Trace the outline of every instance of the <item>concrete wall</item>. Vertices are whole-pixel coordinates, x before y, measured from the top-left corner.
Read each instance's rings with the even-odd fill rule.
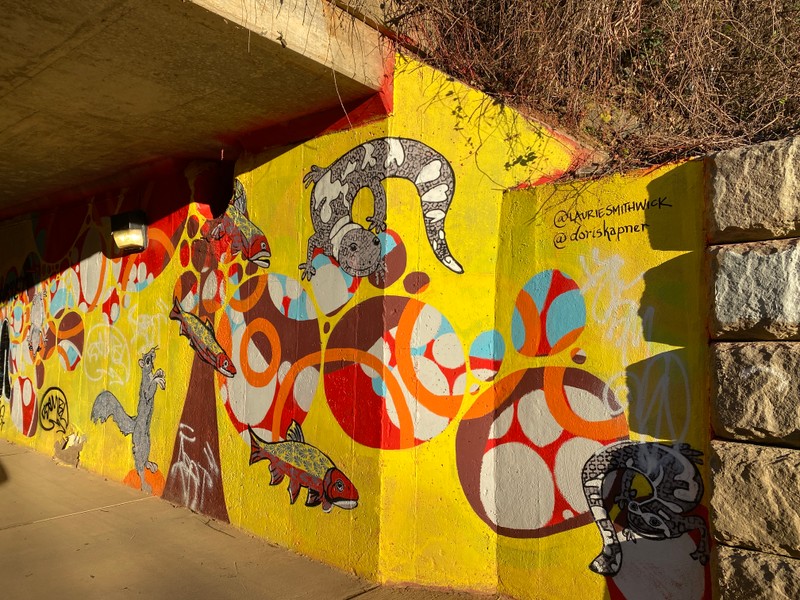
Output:
[[[800,592],[800,530],[798,523],[798,471],[800,447],[797,381],[800,374],[800,314],[797,301],[800,281],[798,238],[800,231],[800,137],[718,154],[708,160],[708,219],[712,345],[711,392],[712,420],[715,437],[711,464],[713,481],[712,520],[717,545],[715,577],[720,598],[796,598]]]
[[[686,163],[632,176],[568,185],[547,183],[585,155],[574,143],[424,66],[397,59],[392,116],[238,160],[232,203],[229,176],[221,164],[177,165],[137,186],[4,226],[0,239],[5,277],[0,355],[8,383],[1,435],[239,526],[291,548],[374,579],[503,592],[518,598],[703,598],[709,595],[702,457],[707,451],[702,270],[702,163]],[[150,216],[150,246],[143,254],[119,258],[111,254],[106,216],[140,204]]]

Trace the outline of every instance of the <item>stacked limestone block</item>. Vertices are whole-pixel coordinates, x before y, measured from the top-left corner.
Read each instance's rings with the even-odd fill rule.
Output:
[[[711,310],[710,321],[712,369],[711,399],[714,440],[712,444],[712,526],[717,544],[714,560],[718,597],[725,599],[800,599],[800,137],[717,154],[708,160],[708,218]]]

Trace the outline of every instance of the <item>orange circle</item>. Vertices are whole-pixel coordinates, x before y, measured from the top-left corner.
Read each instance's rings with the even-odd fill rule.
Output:
[[[243,334],[239,352],[240,365],[242,373],[248,383],[256,387],[265,387],[276,376],[281,358],[281,348],[279,336],[275,328],[268,320],[259,317],[248,323]],[[268,339],[272,350],[272,358],[264,371],[257,371],[250,366],[247,349],[248,343],[255,332],[256,328],[264,333]]]

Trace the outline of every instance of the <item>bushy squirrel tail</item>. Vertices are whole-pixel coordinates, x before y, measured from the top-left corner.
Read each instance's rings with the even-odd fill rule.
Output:
[[[127,435],[132,434],[136,420],[125,412],[117,398],[111,392],[106,390],[100,393],[96,398],[92,407],[91,418],[93,422],[105,422],[109,417],[113,418],[123,435]]]

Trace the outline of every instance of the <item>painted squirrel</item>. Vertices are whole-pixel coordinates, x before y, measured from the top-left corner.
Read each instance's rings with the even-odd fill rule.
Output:
[[[94,401],[91,414],[92,422],[104,422],[111,416],[123,435],[132,435],[133,444],[132,451],[136,470],[140,478],[141,489],[146,492],[152,492],[150,485],[146,483],[144,475],[145,468],[154,474],[158,469],[157,464],[149,460],[150,445],[150,428],[154,405],[154,398],[157,387],[165,391],[165,376],[162,369],[153,370],[156,346],[142,356],[138,362],[142,373],[136,417],[127,414],[114,394],[106,390],[100,393]]]

